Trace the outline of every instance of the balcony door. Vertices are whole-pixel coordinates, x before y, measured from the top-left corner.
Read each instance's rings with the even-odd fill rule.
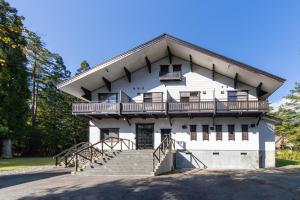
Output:
[[[136,145],[137,149],[153,149],[154,147],[154,124],[136,124]]]
[[[118,93],[98,93],[98,98],[100,103],[117,103],[118,99]]]

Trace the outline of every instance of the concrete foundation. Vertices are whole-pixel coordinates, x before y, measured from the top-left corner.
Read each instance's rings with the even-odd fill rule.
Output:
[[[190,150],[191,154],[183,152],[177,152],[176,157],[176,168],[204,168],[206,167],[210,169],[255,169],[259,168],[259,151],[236,151],[225,150],[227,151],[221,150]]]

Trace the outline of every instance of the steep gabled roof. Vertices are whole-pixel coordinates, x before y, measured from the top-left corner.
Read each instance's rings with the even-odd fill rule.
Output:
[[[192,60],[193,64],[201,66],[210,69],[234,79],[238,73],[238,80],[254,87],[260,87],[261,90],[267,92],[266,97],[273,93],[278,88],[282,85],[285,79],[232,59],[213,52],[190,43],[175,37],[168,34],[163,34],[147,42],[97,65],[91,69],[75,76],[59,84],[58,88],[63,91],[79,98],[81,98],[84,93],[82,87],[92,91],[106,84],[102,77],[111,82],[125,76],[124,66],[130,71],[132,72],[147,65],[146,58],[152,63],[153,63],[167,56],[171,52],[173,55],[188,61]],[[166,50],[169,48],[170,51]]]

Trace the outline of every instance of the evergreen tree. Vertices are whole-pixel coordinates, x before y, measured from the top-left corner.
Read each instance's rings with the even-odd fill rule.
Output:
[[[295,85],[294,89],[291,90],[289,95],[285,97],[286,101],[286,103],[280,106],[278,110],[276,112],[272,112],[273,115],[283,120],[283,121],[282,125],[277,125],[276,128],[276,134],[279,135],[286,136],[289,140],[291,142],[295,145],[295,148],[300,148],[300,95],[300,84],[298,81]]]
[[[26,66],[27,60],[24,51],[26,45],[26,41],[23,32],[24,28],[22,23],[23,19],[22,17],[17,15],[17,10],[11,7],[8,3],[3,0],[0,0],[0,74],[0,136],[2,140],[2,157],[11,157],[11,139],[13,140],[25,132],[26,122],[28,115],[28,105],[27,101],[30,97],[30,93],[28,89],[28,74],[26,70]]]
[[[80,66],[77,70],[75,75],[77,75],[89,69],[90,69],[90,67],[87,61],[85,60],[81,62]]]

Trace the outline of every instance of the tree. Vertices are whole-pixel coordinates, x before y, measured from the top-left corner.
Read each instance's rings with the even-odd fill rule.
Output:
[[[81,62],[80,66],[77,70],[75,75],[77,75],[89,69],[90,69],[90,67],[87,61],[85,60]]]
[[[28,115],[28,105],[27,101],[30,97],[30,93],[28,89],[28,74],[26,70],[26,66],[27,60],[24,51],[26,45],[26,41],[23,32],[24,28],[22,23],[23,17],[17,15],[17,10],[11,7],[8,3],[3,0],[0,0],[0,54],[0,114],[1,112],[0,121],[0,136],[2,140],[2,157],[11,157],[12,153],[11,146],[11,139],[15,139],[18,135],[22,134],[25,129]]]
[[[296,148],[300,148],[300,95],[300,83],[296,81],[294,89],[290,90],[290,94],[283,98],[287,99],[286,100],[286,103],[280,106],[278,110],[276,112],[272,112],[273,115],[283,120],[283,121],[282,125],[277,125],[275,130],[278,135],[282,135],[288,137],[289,141],[293,143]]]

